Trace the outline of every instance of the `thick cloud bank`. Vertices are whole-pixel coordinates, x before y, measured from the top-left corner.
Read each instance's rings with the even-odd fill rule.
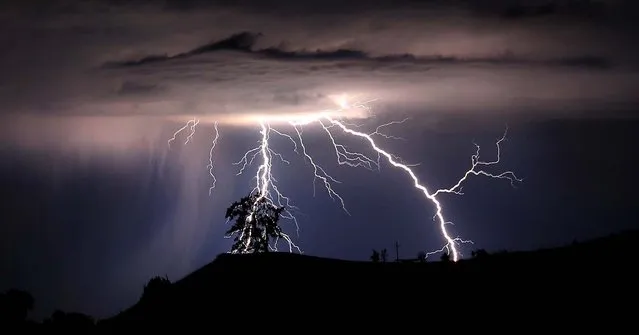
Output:
[[[232,115],[239,113],[302,112],[331,106],[327,96],[343,92],[379,98],[381,104],[430,113],[440,111],[454,112],[580,110],[606,106],[621,109],[635,103],[634,89],[638,85],[633,31],[635,7],[631,2],[516,2],[493,1],[479,2],[401,1],[392,7],[382,2],[356,1],[347,5],[324,1],[293,5],[280,1],[156,2],[70,1],[45,3],[30,1],[5,7],[2,28],[13,33],[3,36],[3,45],[9,46],[0,59],[3,75],[0,97],[5,103],[4,113],[17,113],[128,116]]]

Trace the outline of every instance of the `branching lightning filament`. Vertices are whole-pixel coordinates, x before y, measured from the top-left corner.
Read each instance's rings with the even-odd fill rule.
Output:
[[[277,157],[281,161],[287,164],[291,164],[283,156],[271,149],[269,144],[269,140],[272,129],[270,125],[265,121],[260,121],[261,131],[260,130],[261,137],[258,147],[252,149],[246,152],[240,161],[233,164],[237,165],[242,164],[241,168],[237,175],[242,174],[246,167],[251,164],[256,157],[260,156],[262,162],[258,168],[255,176],[256,184],[252,192],[258,194],[252,209],[254,213],[257,205],[260,201],[265,200],[270,204],[285,208],[282,217],[293,220],[299,233],[299,226],[296,218],[290,211],[297,208],[290,203],[290,199],[282,194],[278,189],[276,184],[277,180],[272,175],[272,167],[273,157]],[[301,250],[286,233],[280,233],[288,244],[290,253],[295,249],[301,253]],[[251,245],[251,235],[245,240],[243,249],[239,250],[240,253],[247,253],[252,252]],[[247,225],[242,232],[241,241],[244,234],[252,233]],[[277,251],[278,239],[270,247],[271,249]],[[249,223],[252,219],[252,212],[248,218]]]
[[[236,175],[241,175],[257,158],[260,162],[254,178],[255,184],[252,193],[258,195],[254,208],[258,202],[265,200],[272,205],[285,208],[282,217],[293,221],[299,237],[299,224],[293,212],[299,209],[293,205],[291,200],[278,189],[277,180],[272,173],[273,162],[290,164],[290,162],[272,148],[269,141],[272,135],[280,136],[292,142],[292,150],[303,157],[310,165],[314,174],[312,185],[314,196],[316,192],[316,185],[318,180],[332,200],[339,202],[342,209],[349,215],[344,199],[335,191],[335,185],[342,183],[327,173],[325,169],[316,162],[304,143],[303,128],[309,125],[318,125],[326,135],[333,148],[338,165],[356,168],[360,167],[369,170],[380,170],[382,159],[392,167],[405,173],[411,180],[414,188],[421,192],[425,198],[434,208],[435,213],[433,219],[437,224],[444,243],[443,247],[434,251],[428,252],[427,256],[444,252],[452,256],[452,261],[458,261],[461,256],[459,249],[460,244],[474,242],[452,235],[448,230],[449,221],[445,218],[443,206],[438,197],[444,194],[462,195],[463,184],[472,176],[482,176],[497,179],[507,179],[513,186],[521,180],[511,170],[495,174],[482,169],[500,163],[501,155],[501,143],[506,139],[507,130],[496,143],[497,155],[494,161],[481,161],[480,156],[480,147],[476,144],[476,152],[471,157],[470,167],[454,185],[448,188],[431,191],[426,187],[413,170],[414,165],[404,163],[399,157],[380,147],[376,141],[375,135],[385,139],[404,140],[403,138],[389,135],[382,132],[383,127],[401,124],[409,120],[393,121],[376,127],[375,131],[368,133],[357,130],[360,126],[351,124],[341,118],[332,116],[331,112],[341,112],[352,108],[367,109],[370,101],[350,103],[342,96],[337,102],[341,109],[318,112],[310,117],[302,119],[296,118],[286,123],[290,128],[290,133],[274,127],[266,117],[257,121],[260,128],[260,138],[257,146],[247,151],[235,165],[241,166]],[[370,157],[362,153],[349,150],[337,141],[335,135],[335,131],[360,139],[375,152],[376,157]],[[210,148],[208,169],[213,182],[209,192],[215,187],[216,178],[213,172],[213,152],[219,137],[217,121],[214,125],[215,135]],[[200,120],[192,119],[174,133],[168,144],[175,140],[179,133],[189,129],[191,133],[186,137],[185,144],[189,143]],[[290,252],[296,251],[302,252],[289,235],[283,234],[283,238],[286,242]],[[248,237],[240,253],[252,252],[250,245],[251,236]],[[278,240],[269,249],[277,250]],[[250,234],[250,229],[245,229],[239,234]]]

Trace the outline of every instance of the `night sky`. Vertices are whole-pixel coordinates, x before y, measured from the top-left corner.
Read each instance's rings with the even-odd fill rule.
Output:
[[[386,132],[406,140],[377,139],[380,146],[417,165],[413,170],[429,189],[451,186],[469,167],[476,142],[485,160],[495,159],[495,142],[508,126],[508,138],[502,145],[501,163],[494,171],[512,170],[524,181],[513,188],[508,181],[474,177],[465,184],[463,196],[440,196],[453,234],[476,242],[461,249],[467,257],[475,248],[525,250],[555,246],[637,227],[635,167],[639,124],[639,48],[636,43],[639,15],[637,1],[410,1],[256,0],[234,1],[45,1],[24,0],[0,4],[0,212],[0,289],[24,288],[36,297],[36,318],[47,316],[56,308],[107,317],[137,301],[147,280],[158,274],[177,280],[228,250],[232,240],[224,239],[226,207],[253,189],[256,164],[239,177],[234,163],[260,139],[258,124],[219,124],[220,140],[213,154],[217,185],[209,197],[208,153],[214,132],[212,120],[231,120],[246,115],[306,112],[335,107],[328,98],[339,93],[378,99],[371,104],[373,117],[352,120],[371,132],[381,123],[407,118],[411,121],[386,128]],[[306,126],[303,139],[312,157],[341,183],[332,185],[345,201],[349,217],[318,183],[313,197],[313,170],[284,138],[274,136],[270,145],[292,162],[272,166],[280,188],[299,208],[300,235],[296,237],[294,225],[284,220],[283,227],[306,254],[367,261],[373,248],[394,250],[394,242],[399,240],[401,256],[408,258],[444,245],[432,218],[434,210],[405,174],[383,163],[379,172],[338,166],[327,135],[318,126]],[[168,150],[167,139],[193,115],[202,119],[190,144],[184,145],[183,134]],[[373,154],[363,141],[338,135],[350,149]],[[274,127],[290,133],[286,124]]]

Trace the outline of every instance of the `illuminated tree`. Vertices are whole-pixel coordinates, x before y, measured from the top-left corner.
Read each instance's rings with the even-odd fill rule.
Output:
[[[260,253],[269,251],[269,243],[272,238],[276,240],[285,236],[282,230],[278,223],[280,217],[285,208],[276,206],[265,197],[261,197],[259,193],[254,193],[235,202],[227,209],[226,216],[227,221],[236,221],[226,233],[227,236],[234,236],[234,243],[231,249],[231,253]]]

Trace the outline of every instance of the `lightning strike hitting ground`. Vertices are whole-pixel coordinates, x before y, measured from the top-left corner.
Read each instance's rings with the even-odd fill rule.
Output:
[[[505,138],[506,133],[497,143],[498,155],[496,161],[490,162],[485,162],[479,161],[479,146],[475,144],[477,148],[476,154],[472,156],[472,166],[457,183],[449,189],[440,189],[433,193],[429,192],[427,188],[423,186],[416,175],[407,165],[397,162],[394,156],[382,149],[378,147],[372,137],[368,134],[352,130],[337,120],[326,118],[333,124],[337,125],[345,132],[364,139],[368,142],[374,150],[386,158],[391,165],[404,171],[408,174],[413,181],[414,187],[422,191],[425,197],[433,203],[436,209],[435,217],[439,225],[441,233],[446,242],[443,248],[436,251],[427,253],[427,256],[447,250],[453,257],[453,261],[458,261],[460,253],[457,249],[457,243],[472,243],[472,241],[463,240],[458,237],[451,237],[445,226],[450,223],[444,219],[442,206],[437,198],[437,194],[442,193],[450,193],[461,194],[457,189],[461,190],[461,185],[467,178],[470,174],[489,176],[487,177],[509,179],[512,185],[516,181],[523,181],[517,178],[513,172],[509,171],[496,175],[491,174],[484,171],[475,169],[481,165],[491,165],[499,162],[499,145]]]
[[[262,164],[258,167],[255,178],[256,180],[256,185],[252,192],[260,195],[256,198],[255,205],[264,199],[269,203],[281,207],[285,207],[283,218],[294,220],[299,235],[299,226],[295,217],[291,214],[290,209],[297,209],[290,204],[290,199],[282,194],[278,189],[275,183],[276,179],[271,175],[273,156],[277,157],[286,164],[291,164],[279,154],[270,148],[269,143],[271,128],[265,121],[260,122],[261,129],[260,134],[263,136],[259,142],[259,146],[246,152],[240,161],[233,164],[243,164],[237,175],[240,175],[249,164],[259,155],[262,159]],[[289,235],[282,233],[283,237],[289,245],[289,251],[292,252],[294,247],[300,254],[302,249],[295,245]],[[245,253],[252,252],[250,247],[251,243],[251,235],[244,243],[244,248],[238,253]],[[277,249],[278,239],[270,248],[276,251]],[[241,237],[248,231],[249,235],[251,231],[246,227],[241,233]],[[248,218],[249,223],[253,218],[251,213]],[[271,194],[271,188],[275,194],[275,198]],[[248,155],[252,155],[249,161]]]
[[[463,184],[471,175],[510,180],[511,185],[522,181],[511,171],[494,174],[481,169],[484,167],[499,164],[501,157],[501,143],[506,139],[507,129],[496,143],[497,155],[495,161],[480,161],[480,146],[476,144],[476,152],[471,157],[471,166],[457,182],[449,188],[432,191],[425,187],[411,168],[415,166],[404,163],[397,156],[381,148],[374,139],[375,135],[388,139],[405,140],[402,138],[381,133],[381,129],[390,125],[401,124],[409,120],[394,121],[378,126],[374,132],[367,133],[356,130],[360,126],[347,123],[342,117],[331,116],[352,109],[368,109],[369,101],[349,104],[346,95],[334,99],[341,109],[324,111],[302,117],[292,117],[286,122],[294,132],[293,136],[271,126],[268,116],[256,120],[260,127],[261,138],[258,142],[258,146],[247,151],[235,165],[241,165],[237,175],[241,175],[258,157],[261,162],[257,169],[255,177],[255,186],[252,192],[259,195],[256,202],[265,199],[270,204],[285,208],[282,217],[294,221],[299,237],[299,226],[293,211],[299,209],[292,205],[290,199],[282,194],[277,186],[277,179],[271,174],[274,158],[285,164],[291,164],[283,156],[272,149],[269,142],[272,133],[290,140],[293,145],[293,151],[303,156],[310,164],[314,172],[313,187],[314,196],[316,191],[316,181],[320,181],[330,198],[339,202],[343,210],[349,215],[344,199],[335,191],[333,185],[341,183],[329,174],[309,154],[303,139],[303,126],[317,123],[327,135],[334,149],[338,165],[364,168],[368,170],[379,170],[382,158],[393,167],[404,172],[412,181],[414,187],[422,193],[435,209],[434,219],[445,242],[443,248],[427,253],[427,257],[437,253],[445,252],[452,256],[452,261],[457,261],[461,255],[458,246],[465,243],[474,243],[451,235],[446,226],[453,223],[445,219],[443,207],[437,196],[445,193],[462,195]],[[373,149],[378,156],[373,159],[362,153],[349,151],[345,146],[337,142],[333,133],[335,128],[346,134],[361,139]],[[219,138],[218,123],[214,122],[215,135],[209,153],[209,163],[207,167],[213,180],[209,193],[215,186],[216,178],[213,172],[213,152]],[[190,127],[190,132],[184,144],[188,144],[194,135],[199,119],[192,119],[174,133],[168,144],[175,140],[178,134]],[[288,244],[290,253],[295,249],[301,253],[300,249],[292,240],[289,235],[283,234],[284,238]],[[240,253],[250,252],[250,235],[244,248]],[[270,248],[277,251],[278,240]]]

